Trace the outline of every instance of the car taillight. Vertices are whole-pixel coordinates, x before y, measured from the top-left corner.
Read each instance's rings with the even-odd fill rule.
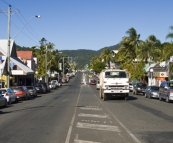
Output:
[[[8,96],[8,93],[5,93],[5,96]]]

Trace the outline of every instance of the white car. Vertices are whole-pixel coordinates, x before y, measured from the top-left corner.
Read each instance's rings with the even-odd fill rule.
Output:
[[[131,93],[133,90],[133,84],[131,83],[129,83],[129,89]]]
[[[100,82],[101,81],[97,80],[96,87],[97,90],[101,89],[100,88]]]
[[[16,97],[14,92],[9,88],[1,88],[0,90],[0,94],[2,94],[7,100],[8,104],[11,104],[13,102],[17,102],[17,97]]]

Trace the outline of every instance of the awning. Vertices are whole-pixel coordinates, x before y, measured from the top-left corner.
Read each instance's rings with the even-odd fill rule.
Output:
[[[13,63],[14,61],[14,64],[18,66],[20,69],[16,70],[11,70],[11,74],[14,75],[27,75],[34,74],[34,71],[25,65],[21,60],[16,57],[10,57],[10,59]]]

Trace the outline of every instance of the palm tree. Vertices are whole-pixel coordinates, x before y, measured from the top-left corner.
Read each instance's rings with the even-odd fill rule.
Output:
[[[112,53],[113,52],[108,49],[104,49],[101,53],[100,58],[102,59],[104,63],[108,65],[108,68],[110,68],[110,63],[112,59],[113,61]]]
[[[169,32],[171,33],[167,34],[166,39],[169,39],[170,37],[171,41],[172,44],[173,35],[173,32]],[[173,30],[173,26],[168,27],[172,30]]]
[[[161,43],[154,35],[150,35],[146,40],[145,42],[141,42],[139,47],[138,48],[137,52],[136,50],[137,56],[137,58],[143,61],[145,61],[145,63],[150,63],[151,61],[156,62],[160,62],[161,58]]]

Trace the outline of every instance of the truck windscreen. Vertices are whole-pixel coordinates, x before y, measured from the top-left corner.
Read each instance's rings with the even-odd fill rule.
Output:
[[[105,78],[127,78],[127,76],[126,72],[122,71],[108,71],[106,72],[105,73]]]

